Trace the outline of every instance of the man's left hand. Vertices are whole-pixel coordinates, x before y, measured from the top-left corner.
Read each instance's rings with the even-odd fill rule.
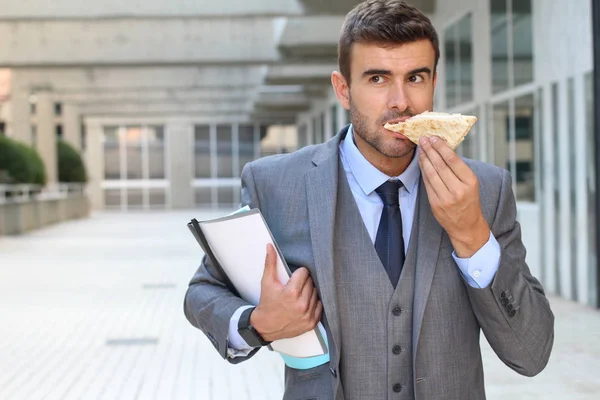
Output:
[[[470,258],[489,240],[490,229],[482,213],[479,192],[479,185],[477,177],[461,158],[450,148],[444,140],[436,137],[421,138],[418,153],[420,166],[432,211],[437,220],[448,234],[457,256],[461,258]]]

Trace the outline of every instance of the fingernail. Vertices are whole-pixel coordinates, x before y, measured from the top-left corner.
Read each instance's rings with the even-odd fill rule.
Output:
[[[432,136],[430,140],[431,142],[432,143],[436,143],[438,140],[438,138],[434,136],[433,137]]]
[[[428,138],[426,137],[421,137],[419,141],[421,145],[423,145],[427,143],[428,143]]]

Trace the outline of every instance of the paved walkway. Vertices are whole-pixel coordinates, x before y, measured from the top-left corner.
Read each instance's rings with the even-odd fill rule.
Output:
[[[207,218],[209,213],[171,212],[167,213],[102,213],[85,220],[54,226],[20,237],[0,237],[0,400],[71,399],[138,399],[261,400],[280,399],[283,391],[282,363],[276,354],[262,351],[250,362],[233,366],[221,360],[205,337],[189,324],[183,315],[182,302],[187,285],[201,257],[201,251],[184,225],[192,217]],[[502,364],[484,342],[484,351],[488,399],[600,399],[600,312],[556,298],[551,299],[556,318],[556,340],[553,355],[546,371],[534,378],[521,377]]]

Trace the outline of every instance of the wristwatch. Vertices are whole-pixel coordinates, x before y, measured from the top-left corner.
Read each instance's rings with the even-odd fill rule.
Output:
[[[256,307],[252,307],[247,309],[243,311],[238,322],[238,332],[248,345],[252,347],[260,347],[268,345],[271,343],[264,340],[257,330],[250,324],[250,317],[255,308]]]

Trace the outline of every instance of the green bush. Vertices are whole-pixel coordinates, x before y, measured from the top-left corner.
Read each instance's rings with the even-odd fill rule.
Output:
[[[4,183],[23,184],[34,184],[45,185],[46,181],[46,173],[44,164],[36,150],[24,144],[6,137],[0,137],[0,175]]]
[[[83,183],[87,181],[87,176],[84,164],[78,151],[68,143],[60,139],[57,141],[58,159],[58,178],[59,182],[72,183]]]

